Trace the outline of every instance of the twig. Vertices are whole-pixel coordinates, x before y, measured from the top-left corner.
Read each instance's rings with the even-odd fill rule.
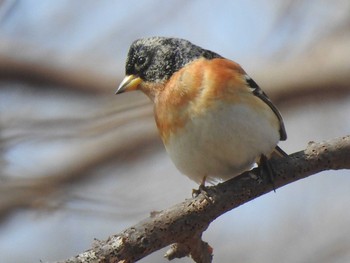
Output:
[[[201,235],[208,227],[211,222],[224,213],[272,190],[272,186],[267,177],[264,173],[262,180],[257,180],[258,170],[254,169],[230,180],[212,187],[208,187],[206,195],[201,194],[160,212],[154,213],[148,218],[116,235],[110,236],[106,241],[96,241],[92,248],[85,252],[70,259],[61,262],[71,263],[90,262],[134,262],[159,249],[175,243],[165,256],[169,259],[191,255],[195,262],[211,262],[212,249],[209,245],[201,240]],[[274,183],[276,188],[278,188],[324,170],[350,169],[350,136],[343,137],[320,143],[310,142],[305,150],[294,153],[285,158],[271,161],[276,175]]]

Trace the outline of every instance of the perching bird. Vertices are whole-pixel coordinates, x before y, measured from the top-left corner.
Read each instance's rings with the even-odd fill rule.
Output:
[[[215,53],[195,45],[185,39],[158,37],[151,37],[137,40],[132,43],[126,61],[126,76],[118,88],[116,94],[139,89],[153,101],[155,118],[160,135],[168,153],[177,168],[191,179],[203,185],[205,181],[214,182],[221,180],[226,180],[252,168],[253,165],[261,160],[268,159],[273,153],[283,157],[284,153],[276,144],[281,140],[286,140],[287,136],[281,115],[277,109],[266,95],[238,64]]]

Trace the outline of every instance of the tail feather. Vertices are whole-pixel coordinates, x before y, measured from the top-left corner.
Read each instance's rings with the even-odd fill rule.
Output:
[[[283,158],[288,156],[288,154],[282,150],[279,146],[276,146],[274,150],[270,156],[270,158],[274,159]]]

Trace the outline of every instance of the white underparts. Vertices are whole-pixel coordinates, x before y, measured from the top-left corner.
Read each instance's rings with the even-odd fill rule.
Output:
[[[272,115],[275,115],[268,107],[266,111],[257,111],[242,104],[232,105],[227,105],[224,107],[215,107],[215,109],[195,118],[188,122],[186,126],[175,134],[171,135],[166,146],[168,153],[178,169],[193,180],[200,183],[203,177],[207,176],[208,181],[225,180],[233,177],[250,168],[262,154],[268,155],[273,151],[279,140],[278,120],[271,122]]]

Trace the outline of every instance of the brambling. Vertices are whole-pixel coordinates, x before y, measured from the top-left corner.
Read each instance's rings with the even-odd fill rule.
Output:
[[[206,181],[215,182],[219,180],[226,180],[252,168],[254,164],[270,158],[274,155],[281,156],[286,155],[276,144],[281,140],[286,140],[287,136],[281,115],[264,92],[259,87],[238,64],[215,53],[195,45],[188,41],[183,39],[159,37],[151,37],[137,40],[132,43],[126,61],[126,76],[117,89],[116,94],[122,93],[127,91],[140,90],[148,96],[154,103],[155,120],[161,137],[167,151],[175,165],[180,171],[191,179],[202,185]]]

